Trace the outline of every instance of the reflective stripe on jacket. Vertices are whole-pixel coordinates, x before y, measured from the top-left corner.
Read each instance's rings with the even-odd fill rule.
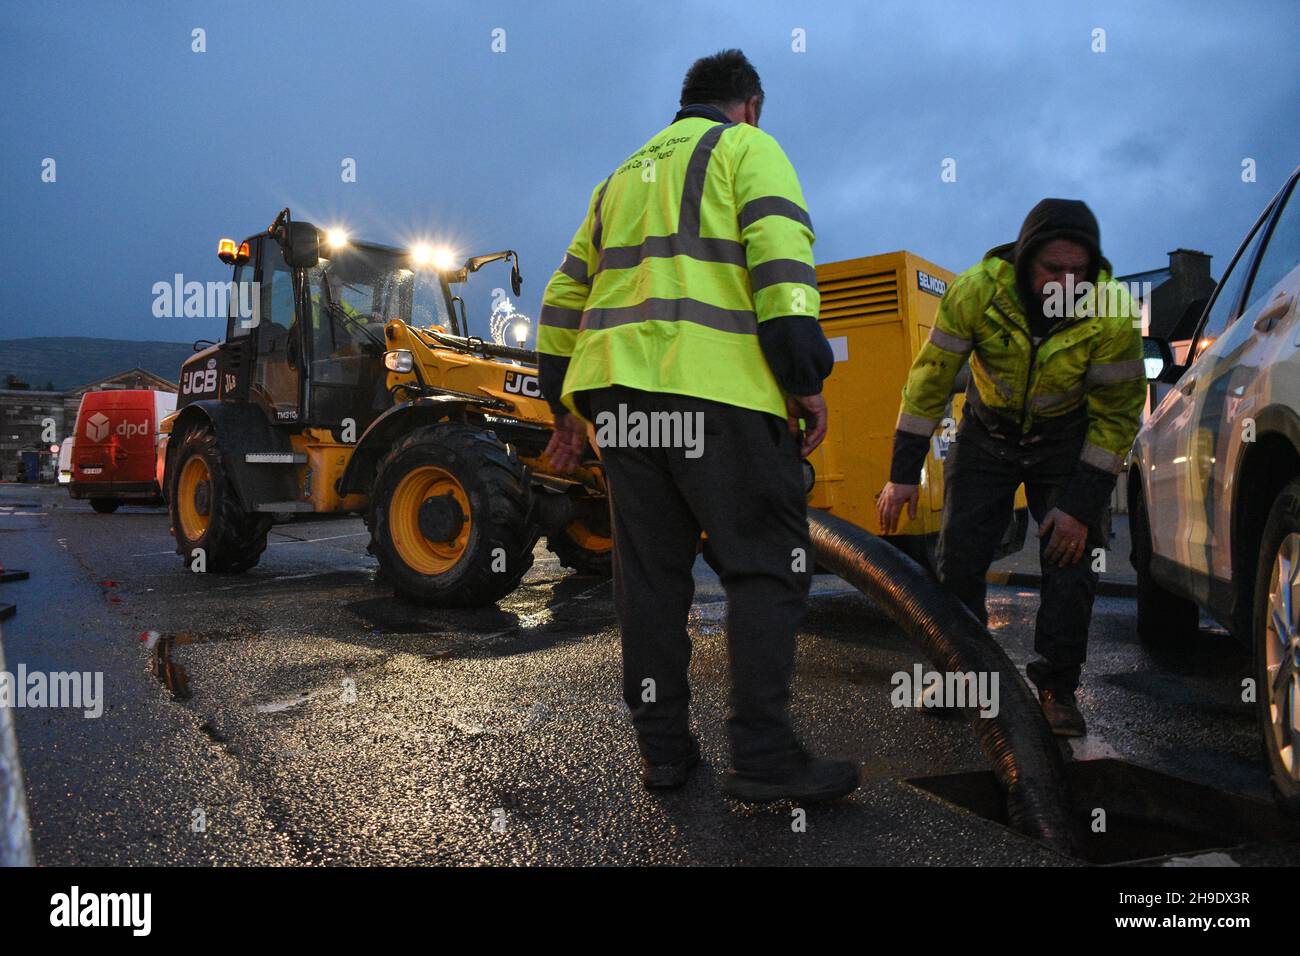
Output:
[[[538,352],[571,357],[563,388],[563,403],[576,412],[572,393],[617,384],[644,390],[685,394],[786,417],[785,400],[759,345],[758,324],[780,316],[818,316],[819,302],[812,252],[814,234],[795,172],[776,140],[756,127],[691,116],[676,121],[656,135],[592,191],[585,218],[546,289],[539,321]]]

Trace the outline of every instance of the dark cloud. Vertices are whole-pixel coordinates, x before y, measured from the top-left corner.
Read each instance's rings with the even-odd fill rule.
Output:
[[[0,335],[71,334],[183,340],[214,332],[196,320],[152,318],[150,286],[179,272],[197,280],[227,277],[213,254],[217,237],[262,229],[282,204],[319,223],[339,221],[382,242],[438,237],[466,252],[515,247],[522,253],[527,281],[522,306],[535,314],[542,288],[579,220],[591,186],[672,116],[684,71],[694,57],[727,46],[742,46],[759,68],[769,95],[763,123],[784,144],[800,173],[824,261],[907,247],[949,268],[962,269],[993,244],[1013,237],[1025,211],[1043,195],[1084,197],[1098,213],[1108,254],[1122,272],[1157,267],[1176,245],[1211,251],[1217,270],[1299,156],[1295,4],[1080,3],[822,4],[807,10],[773,4],[665,3],[641,7],[602,2],[364,5],[354,3],[72,4],[11,6],[0,45],[0,76],[6,91],[0,176],[11,237],[0,270],[6,295]],[[341,158],[357,159],[358,183],[340,182]],[[40,183],[40,162],[57,159],[58,183]],[[206,29],[208,53],[190,52],[193,27]],[[957,160],[957,183],[939,180],[944,158]],[[1258,183],[1241,183],[1241,161],[1257,162]],[[506,30],[507,53],[490,52],[494,28]],[[1106,30],[1106,53],[1091,52],[1093,29]],[[791,51],[794,30],[804,30],[807,52]]]

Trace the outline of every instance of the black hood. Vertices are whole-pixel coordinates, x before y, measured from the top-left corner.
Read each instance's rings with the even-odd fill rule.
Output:
[[[1095,283],[1102,263],[1099,227],[1095,216],[1086,204],[1079,200],[1049,198],[1039,201],[1025,218],[1013,250],[1013,260],[1016,270],[1018,284],[1029,280],[1029,268],[1035,253],[1046,243],[1055,239],[1067,239],[1084,247],[1088,251],[1090,259],[1086,280]]]

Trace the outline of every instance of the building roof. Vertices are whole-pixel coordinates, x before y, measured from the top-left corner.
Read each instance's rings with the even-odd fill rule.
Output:
[[[73,389],[68,390],[65,394],[75,396],[91,391],[115,388],[140,388],[174,392],[177,391],[177,384],[145,369],[135,367]]]
[[[1115,277],[1118,281],[1126,283],[1138,283],[1141,289],[1141,283],[1150,283],[1152,290],[1168,281],[1172,276],[1172,270],[1168,267]],[[1134,297],[1141,299],[1140,295]]]

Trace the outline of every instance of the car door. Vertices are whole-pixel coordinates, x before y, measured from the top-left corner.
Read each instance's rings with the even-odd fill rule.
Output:
[[[1212,373],[1225,367],[1225,357],[1241,347],[1240,334],[1225,336],[1240,313],[1242,298],[1274,207],[1259,218],[1219,283],[1194,340],[1189,366],[1153,412],[1148,421],[1145,482],[1153,553],[1206,576],[1210,570],[1207,535],[1212,523],[1206,512],[1210,478],[1204,467],[1212,456],[1203,453],[1215,443],[1220,427],[1216,417],[1222,410],[1222,396],[1207,394],[1208,385],[1223,376]]]
[[[1209,381],[1205,392],[1219,404],[1222,423],[1213,446],[1195,449],[1209,458],[1196,462],[1194,470],[1209,474],[1206,540],[1214,576],[1226,581],[1232,578],[1231,521],[1234,506],[1242,491],[1231,486],[1242,450],[1255,436],[1251,430],[1255,414],[1277,398],[1276,392],[1294,396],[1295,391],[1282,380],[1296,372],[1294,360],[1297,349],[1296,300],[1300,285],[1300,202],[1293,177],[1289,193],[1285,193],[1271,222],[1244,293],[1239,317],[1225,334],[1225,356],[1231,357],[1206,372]]]

